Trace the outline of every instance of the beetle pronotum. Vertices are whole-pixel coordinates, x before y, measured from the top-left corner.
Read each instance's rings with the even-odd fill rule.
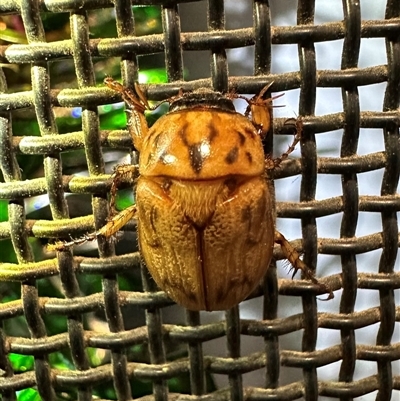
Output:
[[[138,84],[133,91],[107,77],[104,84],[120,93],[130,109],[129,127],[135,147],[140,153],[139,166],[119,166],[116,170],[112,188],[112,210],[118,179],[122,175],[140,172],[136,184],[136,203],[118,214],[102,230],[78,240],[53,246],[59,249],[93,239],[100,235],[111,236],[132,218],[137,218],[140,251],[154,280],[173,300],[191,310],[221,310],[231,308],[246,298],[263,278],[272,259],[274,243],[278,243],[295,270],[301,269],[307,278],[332,297],[332,291],[318,281],[302,261],[296,251],[280,232],[275,230],[274,202],[271,190],[270,171],[291,153],[300,139],[301,127],[298,123],[295,139],[289,150],[278,159],[265,158],[261,140],[269,130],[271,122],[270,111],[272,99],[262,99],[269,85],[250,100],[234,93],[223,94],[204,89],[178,95],[169,99],[170,111],[162,117],[149,129],[143,112],[151,109]],[[238,98],[247,100],[248,106],[244,116],[236,111],[232,101]]]

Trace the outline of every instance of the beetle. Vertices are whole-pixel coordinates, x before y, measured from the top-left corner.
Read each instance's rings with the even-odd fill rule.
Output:
[[[129,128],[135,148],[140,154],[138,166],[123,165],[116,168],[111,191],[112,210],[120,176],[139,173],[136,183],[136,203],[116,216],[99,232],[63,245],[68,246],[90,240],[100,235],[111,236],[132,218],[136,218],[140,252],[154,280],[174,301],[190,310],[226,310],[246,299],[264,277],[272,258],[274,244],[278,243],[295,270],[301,269],[307,278],[332,297],[331,289],[319,282],[301,260],[298,253],[275,227],[275,219],[271,172],[293,151],[301,136],[301,125],[298,119],[295,139],[287,152],[277,159],[266,158],[263,150],[262,139],[270,129],[272,100],[263,98],[270,85],[265,86],[259,94],[250,99],[234,93],[224,94],[207,89],[179,94],[169,99],[169,113],[159,118],[150,129],[144,114],[146,110],[152,110],[138,83],[132,91],[109,77],[104,80],[108,87],[120,93],[130,109]],[[238,113],[233,105],[233,99],[244,99],[248,106],[244,114]]]

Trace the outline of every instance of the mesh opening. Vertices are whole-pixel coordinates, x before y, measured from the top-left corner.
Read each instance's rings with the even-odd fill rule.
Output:
[[[398,191],[400,167],[399,116],[400,58],[400,3],[395,0],[331,2],[300,0],[296,3],[259,1],[133,1],[84,0],[23,1],[9,0],[0,2],[0,164],[1,168],[0,277],[0,392],[4,400],[27,399],[146,399],[279,400],[339,398],[395,399],[400,389],[398,213],[400,206]],[[301,147],[276,171],[277,227],[303,252],[305,261],[335,289],[335,300],[324,303],[315,299],[306,281],[290,279],[277,251],[278,268],[270,267],[260,288],[246,301],[226,314],[188,312],[177,306],[156,287],[139,262],[134,222],[127,225],[119,242],[99,241],[98,249],[92,245],[56,255],[45,251],[46,242],[55,238],[78,237],[106,223],[112,165],[136,159],[121,108],[107,106],[119,99],[101,84],[105,75],[120,77],[128,87],[139,79],[150,100],[161,100],[177,93],[179,87],[186,91],[204,87],[252,95],[273,80],[273,94],[285,93],[274,110],[274,154],[281,154],[290,140],[282,125],[298,114],[305,120]],[[266,142],[266,151],[272,151],[272,135]]]

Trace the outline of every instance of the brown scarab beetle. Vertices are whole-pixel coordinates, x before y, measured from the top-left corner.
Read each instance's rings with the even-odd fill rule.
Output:
[[[139,172],[136,184],[136,203],[116,216],[100,231],[62,246],[77,244],[100,235],[111,236],[133,217],[137,219],[140,251],[154,280],[174,301],[190,310],[223,310],[231,308],[245,299],[261,281],[271,261],[275,242],[280,244],[284,254],[296,270],[301,269],[307,277],[332,296],[332,292],[324,285],[319,283],[301,260],[297,252],[281,234],[275,230],[274,201],[270,188],[271,180],[269,172],[288,156],[301,137],[299,124],[294,142],[287,152],[278,159],[265,159],[261,138],[270,130],[271,99],[262,99],[269,85],[250,100],[234,93],[223,94],[203,89],[169,98],[170,110],[149,129],[143,111],[151,109],[139,86],[133,92],[110,78],[105,78],[105,85],[120,93],[130,108],[130,129],[135,147],[140,153],[139,166],[118,166],[111,193],[114,199],[119,176]],[[236,112],[232,99],[242,98],[249,104],[244,115]]]

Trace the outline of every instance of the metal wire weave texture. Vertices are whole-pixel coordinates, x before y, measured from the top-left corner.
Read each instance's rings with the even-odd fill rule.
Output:
[[[152,383],[149,399],[266,400],[316,400],[324,396],[346,400],[372,393],[380,400],[393,400],[400,391],[400,342],[394,337],[400,321],[400,308],[394,301],[400,286],[398,259],[399,236],[397,216],[400,206],[398,191],[400,166],[399,115],[400,59],[400,1],[387,0],[385,17],[380,20],[361,20],[360,1],[342,0],[344,20],[314,25],[315,1],[299,0],[297,4],[297,26],[271,26],[269,0],[253,0],[253,26],[226,30],[223,0],[208,1],[208,32],[182,32],[178,6],[188,1],[143,0],[140,4],[161,6],[163,33],[136,37],[130,0],[1,0],[0,16],[20,15],[29,43],[0,46],[0,163],[4,179],[0,186],[0,198],[8,201],[8,221],[0,223],[0,239],[12,241],[18,263],[1,263],[0,276],[3,283],[21,282],[20,299],[8,300],[3,293],[0,308],[0,391],[4,400],[15,400],[23,389],[34,388],[42,400],[67,399],[89,400],[97,394],[103,394],[102,398],[128,400],[135,397],[136,380]],[[76,237],[103,225],[106,221],[110,175],[105,173],[103,151],[108,148],[133,148],[127,131],[100,130],[98,106],[114,102],[118,97],[102,85],[96,86],[94,60],[121,57],[121,74],[125,85],[132,86],[137,77],[141,55],[164,55],[168,84],[142,86],[151,100],[165,99],[178,91],[205,87],[248,94],[255,94],[267,83],[273,81],[273,92],[299,90],[299,112],[304,122],[300,160],[286,162],[278,172],[279,178],[301,175],[300,202],[277,202],[278,217],[299,219],[303,238],[293,243],[302,250],[307,265],[315,267],[318,255],[337,255],[337,271],[325,280],[335,291],[338,310],[327,313],[318,312],[316,299],[308,282],[301,280],[277,279],[275,268],[269,269],[265,282],[253,298],[263,296],[264,309],[259,319],[242,319],[237,308],[227,312],[223,320],[204,324],[200,313],[186,312],[184,324],[165,324],[160,314],[173,304],[164,293],[156,290],[151,280],[142,272],[144,292],[119,289],[119,276],[141,269],[138,252],[116,256],[111,241],[99,242],[99,258],[79,257],[67,251],[55,255],[33,255],[29,237],[45,239]],[[86,14],[92,10],[111,7],[115,9],[118,38],[90,39],[90,21]],[[183,53],[209,50],[211,65],[209,78],[183,82]],[[227,49],[250,47],[254,48],[254,75],[232,76],[228,73]],[[298,71],[275,74],[271,72],[272,48],[287,44],[298,45]],[[368,38],[381,38],[386,44],[387,64],[359,68],[360,43]],[[46,40],[42,12],[70,14],[70,39],[52,42]],[[64,60],[73,60],[76,73],[75,89],[51,87],[48,64]],[[342,39],[341,67],[330,70],[317,69],[316,43],[330,43]],[[89,172],[88,178],[66,175],[61,162],[62,153],[84,148]],[[317,88],[337,88],[341,91],[342,111],[316,116]],[[82,106],[82,130],[59,134],[54,110]],[[11,116],[23,109],[35,112],[41,136],[20,136],[12,129]],[[30,65],[31,89],[9,92],[4,71],[9,65]],[[92,195],[93,216],[70,219],[65,197],[67,193]],[[361,110],[358,90],[381,83],[385,85],[381,111]],[[23,181],[17,155],[43,155],[43,176]],[[26,218],[25,200],[48,193],[51,212],[50,219]],[[341,177],[341,195],[321,200],[316,199],[316,184],[323,174]],[[337,157],[321,157],[316,146],[318,135],[340,131],[341,145]],[[358,175],[375,170],[383,171],[379,194],[360,195],[358,187]],[[338,238],[318,238],[317,219],[334,214],[341,220]],[[357,154],[360,129],[366,129],[368,141],[373,141],[378,132],[384,139],[384,149],[364,155]],[[381,229],[364,236],[355,236],[360,212],[381,217]],[[278,312],[278,296],[301,300],[302,311],[282,318]],[[37,284],[51,277],[60,282],[60,296],[42,296]],[[168,388],[168,381],[188,374],[191,396]],[[358,293],[369,289],[377,301],[377,306],[362,310],[357,310]],[[83,276],[101,276],[101,290],[84,292],[79,280]],[[11,361],[14,354],[30,356],[34,362],[32,370],[17,371]],[[221,356],[205,352],[206,343],[223,338],[228,350]],[[145,315],[145,323],[127,328],[123,311],[134,306],[138,319]],[[358,261],[358,255],[378,250],[380,259],[366,270]],[[376,328],[375,344],[364,344],[357,339],[358,329]],[[326,328],[337,334],[337,341],[317,350],[317,342]],[[240,345],[247,337],[261,342],[260,350],[243,355]],[[9,330],[9,321],[22,318],[28,329],[29,337]],[[225,388],[211,390],[206,381],[214,374],[228,378]],[[48,333],[49,318],[66,320],[65,330],[56,334]],[[291,333],[302,341],[297,351],[283,347],[282,338]],[[58,353],[69,355],[71,364],[60,368],[51,362],[51,356]],[[264,381],[261,386],[247,385],[244,377],[261,371]],[[148,346],[148,356],[141,359],[131,358],[131,347]],[[106,356],[97,367],[89,356],[92,349],[103,350]],[[86,326],[87,317],[103,313],[105,318],[103,325]],[[356,367],[366,361],[373,365],[373,372],[355,376]],[[300,374],[295,380],[282,381],[281,372],[287,367]],[[178,358],[168,358],[170,342],[184,350]],[[116,393],[108,398],[99,389],[107,381]],[[338,373],[324,378],[320,371],[336,364]],[[275,134],[284,132],[284,118],[274,120]]]

